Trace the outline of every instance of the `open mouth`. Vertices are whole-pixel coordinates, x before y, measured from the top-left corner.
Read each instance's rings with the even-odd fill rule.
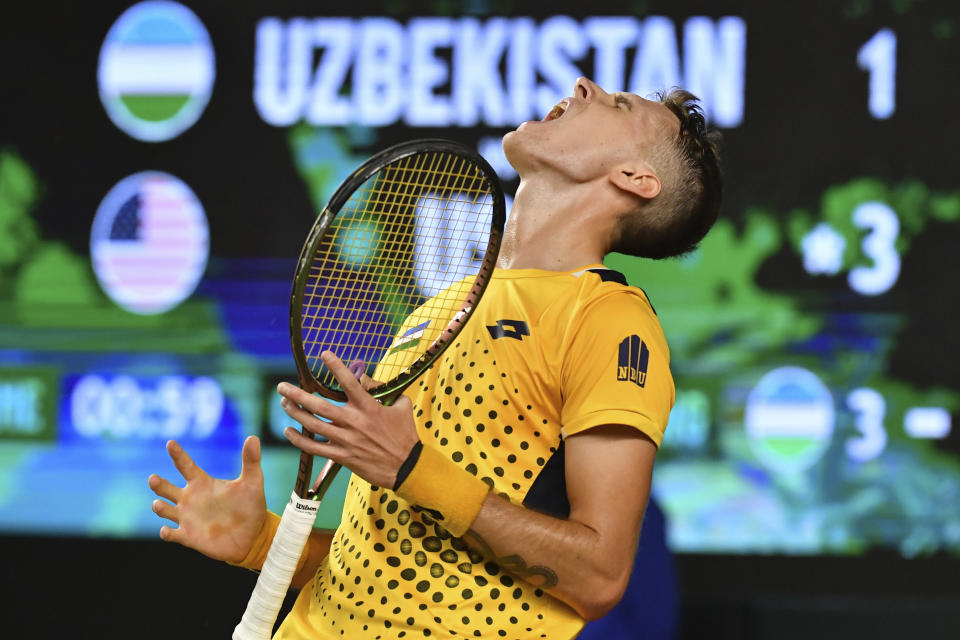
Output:
[[[564,99],[555,106],[551,110],[542,120],[544,122],[555,120],[559,118],[564,114],[567,109],[569,103],[567,99]]]

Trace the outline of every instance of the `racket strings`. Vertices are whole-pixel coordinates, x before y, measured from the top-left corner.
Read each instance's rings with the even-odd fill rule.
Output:
[[[473,162],[450,152],[417,153],[389,164],[364,182],[341,208],[317,243],[308,271],[301,312],[301,334],[306,361],[317,381],[333,391],[341,388],[319,357],[323,351],[331,350],[345,363],[360,359],[369,365],[381,363],[378,378],[386,383],[409,372],[412,365],[422,360],[461,309],[470,293],[487,250],[492,216],[493,188],[488,177]],[[383,357],[403,351],[402,357]]]

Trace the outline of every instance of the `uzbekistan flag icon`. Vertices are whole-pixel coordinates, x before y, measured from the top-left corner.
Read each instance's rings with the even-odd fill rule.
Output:
[[[126,10],[110,28],[100,52],[98,75],[100,97],[107,113],[116,126],[135,139],[152,142],[170,140],[192,126],[202,114],[209,100],[215,77],[215,62],[213,48],[205,27],[193,12],[179,3],[163,0],[140,2]]]

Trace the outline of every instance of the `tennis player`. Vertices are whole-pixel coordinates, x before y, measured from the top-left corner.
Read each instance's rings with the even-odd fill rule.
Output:
[[[350,398],[342,408],[285,383],[278,387],[286,413],[308,430],[330,439],[325,443],[306,438],[290,427],[285,435],[299,449],[340,462],[353,472],[338,530],[313,532],[293,582],[301,592],[275,638],[574,638],[587,621],[601,617],[619,601],[628,582],[650,485],[653,463],[674,399],[668,348],[655,311],[644,292],[601,264],[611,250],[655,259],[684,254],[696,246],[717,218],[722,188],[715,134],[708,132],[695,97],[679,89],[650,101],[628,93],[608,94],[588,79],[579,78],[572,93],[539,122],[527,122],[503,138],[504,152],[521,177],[496,271],[471,320],[452,347],[392,406],[382,407],[332,354],[322,356]],[[175,442],[167,448],[188,484],[182,489],[155,475],[148,482],[159,497],[153,510],[180,525],[161,528],[161,537],[253,570],[261,567],[280,518],[265,509],[259,443],[253,436],[243,446],[241,475],[234,481],[215,480],[202,471]],[[394,350],[387,358],[403,358],[404,350]]]

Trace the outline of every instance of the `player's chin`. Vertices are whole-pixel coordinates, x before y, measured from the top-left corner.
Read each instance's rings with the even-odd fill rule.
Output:
[[[526,136],[524,128],[527,123],[523,123],[517,129],[506,134],[502,140],[502,147],[506,158],[511,165],[518,171],[523,166],[527,164],[525,160],[529,155],[529,141],[525,141]]]
[[[543,126],[544,122],[537,120],[530,120],[522,123],[514,130],[507,135],[513,134],[514,136],[532,133],[534,131],[538,128]]]

